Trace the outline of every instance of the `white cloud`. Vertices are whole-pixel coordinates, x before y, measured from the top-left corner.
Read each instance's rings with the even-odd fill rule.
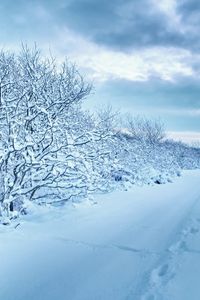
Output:
[[[177,11],[177,0],[165,0],[159,1],[155,0],[151,0],[153,5],[154,5],[154,9],[156,9],[165,15],[168,19],[168,26],[175,31],[180,31],[178,32],[183,33],[185,32],[185,28],[184,24],[182,24],[181,16]]]
[[[110,50],[85,39],[66,28],[64,28],[61,32],[59,28],[53,47],[62,57],[65,54],[71,59],[75,61],[81,68],[87,69],[93,79],[100,81],[103,81],[111,79],[123,79],[133,81],[146,81],[153,77],[159,78],[163,80],[171,81],[175,81],[177,76],[193,76],[196,74],[192,68],[191,63],[193,59],[192,55],[188,50],[177,48],[153,47],[142,50],[136,50],[129,53],[124,53]]]
[[[176,8],[177,4],[176,0],[165,0],[159,1],[155,0],[151,0],[155,8],[159,10],[170,18],[172,22],[176,22],[179,21],[179,16],[178,16]]]
[[[197,54],[193,55],[189,50],[179,48],[167,47],[154,47],[143,49],[133,51],[129,53],[125,53],[111,50],[102,46],[100,46],[86,39],[65,27],[64,28],[52,26],[51,31],[51,36],[39,41],[39,47],[43,48],[44,52],[48,54],[50,48],[53,54],[61,60],[66,56],[73,61],[83,70],[85,74],[89,74],[90,79],[99,82],[103,82],[112,79],[122,79],[132,81],[147,81],[153,78],[157,78],[163,80],[172,82],[181,77],[197,77],[198,73],[193,68],[193,64],[200,61],[200,56]],[[41,8],[37,8],[38,17],[46,16],[48,19],[48,14]],[[10,47],[6,46],[13,49],[13,45]]]
[[[179,109],[178,114],[181,115],[181,114],[183,115],[196,117],[200,116],[200,109]]]
[[[171,138],[177,141],[182,141],[186,143],[193,144],[197,143],[196,144],[200,143],[200,132],[186,131],[171,131],[167,132],[167,137],[170,138]]]

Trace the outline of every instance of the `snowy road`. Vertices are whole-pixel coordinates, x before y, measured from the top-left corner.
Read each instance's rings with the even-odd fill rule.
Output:
[[[47,215],[42,213],[26,217],[16,229],[0,228],[0,299],[5,300],[133,300],[141,299],[146,300],[200,300],[200,294],[200,182],[200,171],[187,171],[181,178],[177,178],[174,183],[152,186],[134,187],[129,191],[96,196],[94,204],[88,201],[73,207],[68,207],[60,214],[59,210],[50,210]]]

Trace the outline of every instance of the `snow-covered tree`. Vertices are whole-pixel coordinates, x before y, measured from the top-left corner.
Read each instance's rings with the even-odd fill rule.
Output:
[[[72,195],[72,190],[78,187],[85,189],[82,185],[81,165],[79,157],[74,149],[79,146],[86,135],[87,125],[83,121],[85,128],[81,128],[77,115],[81,114],[80,102],[90,93],[91,86],[85,82],[77,70],[74,65],[65,62],[58,68],[53,59],[43,59],[36,48],[31,50],[23,46],[21,53],[17,55],[4,52],[0,52],[0,166],[1,178],[2,182],[1,197],[1,211],[6,210],[8,215],[12,211],[14,206],[19,206],[24,203],[25,199],[34,200],[44,197],[55,197],[63,198],[63,189],[66,198],[68,197],[66,190],[71,189],[69,197]],[[69,176],[71,180],[67,180]]]
[[[153,144],[162,141],[165,136],[164,124],[158,119],[159,120],[154,120],[139,116],[133,118],[130,114],[126,117],[125,126],[132,137],[136,139],[136,140],[143,141]]]
[[[91,87],[80,74],[75,66],[67,61],[62,64],[57,64],[55,59],[43,58],[39,50],[22,47],[21,53],[16,54],[0,51],[0,216],[10,218],[14,215],[13,211],[24,211],[26,203],[31,200],[37,203],[62,203],[70,199],[79,199],[98,190],[104,192],[122,185],[126,182],[131,183],[162,183],[168,181],[173,176],[178,174],[179,169],[200,167],[200,156],[199,149],[181,144],[164,140],[164,130],[161,122],[149,120],[145,118],[134,118],[130,117],[119,127],[119,116],[109,107],[99,110],[97,114],[92,114],[82,109],[82,102],[90,93]],[[126,133],[121,129],[126,128]]]

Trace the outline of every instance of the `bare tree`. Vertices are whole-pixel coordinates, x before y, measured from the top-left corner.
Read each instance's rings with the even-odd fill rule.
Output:
[[[68,198],[72,195],[78,184],[78,180],[73,182],[73,177],[81,177],[80,172],[77,176],[77,168],[81,169],[81,164],[79,159],[74,157],[75,155],[72,149],[78,146],[83,138],[86,134],[86,129],[82,129],[79,123],[79,130],[72,128],[77,126],[77,117],[81,112],[80,103],[91,92],[91,85],[85,83],[75,66],[66,62],[58,69],[54,59],[42,59],[40,52],[37,48],[31,50],[24,46],[19,56],[1,51],[0,56],[0,154],[1,158],[0,165],[0,169],[2,181],[1,200],[1,211],[7,211],[8,217],[14,206],[19,205],[24,202],[24,199],[35,200],[44,197],[50,196],[59,198],[63,198],[63,194],[67,199],[66,190],[71,189]],[[79,186],[83,191],[84,187],[79,179]],[[71,180],[65,180],[70,176]],[[73,136],[76,130],[76,137]]]
[[[144,117],[137,117],[133,118],[132,116],[128,115],[126,119],[126,127],[131,136],[137,140],[144,141],[148,142],[152,144],[158,142],[159,142],[164,139],[165,135],[164,127],[163,123],[159,120],[154,120],[148,119]]]
[[[133,183],[145,179],[147,183],[151,180],[161,182],[159,175],[167,170],[173,173],[174,167],[193,166],[193,161],[189,157],[196,156],[199,164],[199,149],[188,150],[181,145],[174,146],[162,141],[165,135],[163,124],[158,120],[151,120],[141,117],[133,118],[128,116],[123,126],[129,134],[125,134],[120,131],[118,114],[110,107],[99,110],[95,116],[82,109],[82,101],[91,93],[91,85],[86,82],[74,65],[66,61],[61,66],[57,66],[55,59],[51,58],[43,58],[38,48],[30,49],[24,46],[18,55],[4,51],[0,51],[0,205],[0,215],[12,218],[13,210],[22,211],[27,201],[34,201],[38,203],[56,203],[87,196],[88,194],[98,190],[107,190],[124,176],[125,180]],[[184,159],[181,153],[184,152]]]

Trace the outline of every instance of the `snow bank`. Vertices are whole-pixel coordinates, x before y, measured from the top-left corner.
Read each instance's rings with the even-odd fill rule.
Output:
[[[200,274],[198,259],[198,252],[200,248],[200,225],[199,221],[200,209],[200,171],[185,171],[182,177],[177,178],[173,183],[162,185],[133,186],[129,191],[116,191],[111,193],[96,195],[93,201],[89,200],[78,204],[68,205],[62,208],[43,207],[22,218],[19,226],[15,229],[13,224],[9,227],[0,227],[0,260],[0,299],[9,300],[67,300],[96,300],[155,299],[198,300],[200,292],[198,281]]]

